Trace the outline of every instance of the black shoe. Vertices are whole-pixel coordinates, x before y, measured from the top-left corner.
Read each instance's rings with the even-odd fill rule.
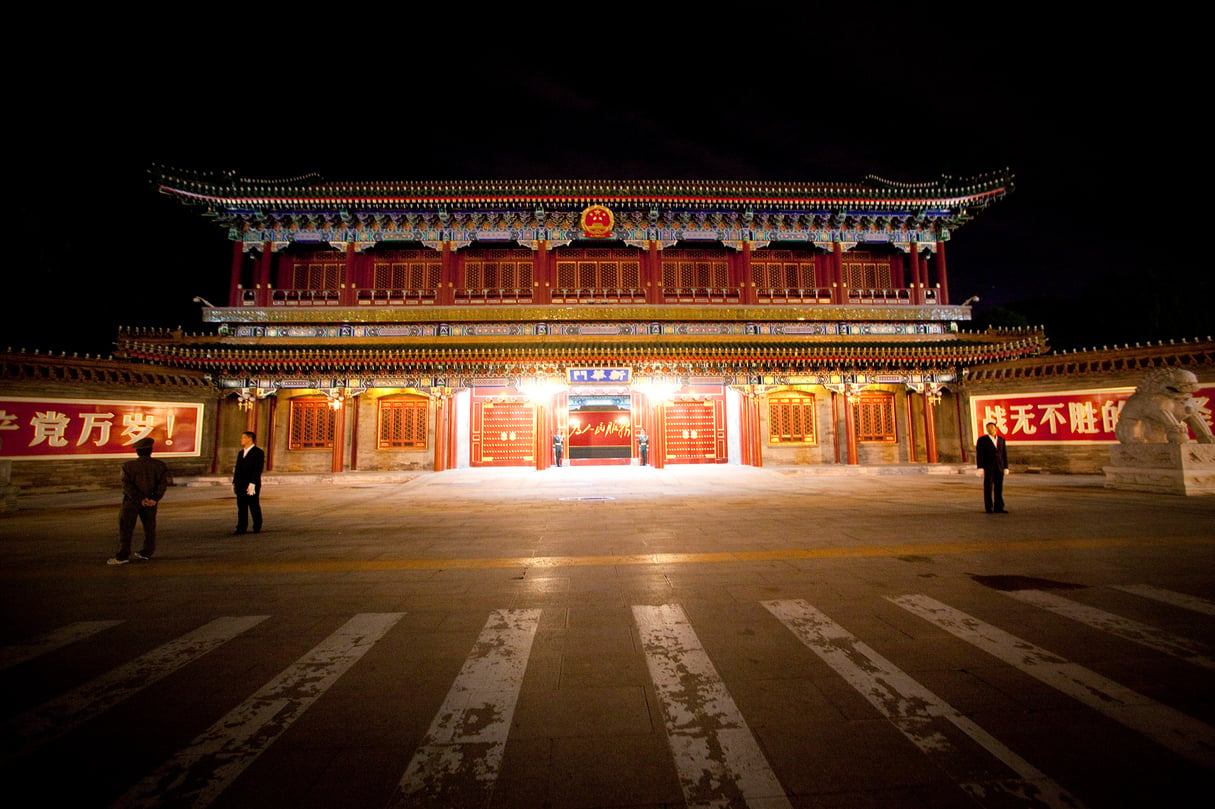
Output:
[[[257,528],[252,529],[252,533],[257,534],[261,532],[261,528],[257,526]]]
[[[236,530],[232,532],[232,535],[243,535],[247,533],[247,531],[243,530]]]

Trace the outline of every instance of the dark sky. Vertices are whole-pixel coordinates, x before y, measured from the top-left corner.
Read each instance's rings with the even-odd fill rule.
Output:
[[[574,48],[562,58],[533,58],[538,46],[469,53],[447,39],[430,49],[377,46],[329,60],[301,61],[270,46],[260,58],[213,52],[187,59],[163,42],[154,56],[142,50],[32,79],[13,92],[22,120],[9,165],[18,233],[12,235],[0,323],[0,347],[107,354],[118,325],[201,327],[193,295],[224,302],[231,254],[226,237],[198,214],[154,193],[146,172],[153,162],[271,177],[316,171],[330,179],[665,178],[859,181],[867,172],[910,182],[1012,167],[1017,191],[956,232],[949,251],[950,289],[956,301],[977,293],[979,322],[1044,324],[1055,348],[1200,336],[1214,332],[1212,273],[1206,265],[1208,227],[1195,200],[1208,177],[1204,104],[1209,92],[1189,84],[1208,71],[1177,60],[1202,57],[1179,44],[1172,55],[1144,25],[1127,23],[1114,37],[1090,24],[1043,34],[1037,27],[924,32],[903,24],[849,32],[830,41],[766,33],[762,44],[732,45],[715,38],[696,40],[682,53],[655,32],[638,53],[617,43],[611,51]]]

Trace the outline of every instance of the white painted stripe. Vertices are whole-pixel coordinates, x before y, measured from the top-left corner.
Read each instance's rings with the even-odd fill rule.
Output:
[[[792,806],[763,753],[679,605],[632,606],[650,674],[662,708],[668,738],[687,807],[750,807],[754,809],[785,809]]]
[[[1115,586],[1115,588],[1138,596],[1155,600],[1192,611],[1215,617],[1215,603],[1205,599],[1187,594],[1179,593],[1149,585],[1137,584],[1133,585]]]
[[[0,760],[5,760],[27,753],[56,739],[265,620],[269,616],[244,616],[219,618],[32,710],[7,723],[0,736],[8,740]]]
[[[1086,605],[1038,590],[1006,591],[1008,596],[1169,655],[1208,669],[1215,669],[1215,661],[1212,657],[1210,648],[1202,643]]]
[[[73,643],[124,622],[119,620],[76,622],[54,630],[25,643],[8,645],[0,647],[0,671],[2,671]]]
[[[1081,802],[1055,782],[940,698],[814,607],[801,600],[763,601],[763,606],[783,623],[803,643],[854,688],[907,738],[945,772],[980,805],[1006,806],[1011,805],[1066,808],[1082,806]],[[941,720],[949,721],[1016,774],[1017,778],[994,778],[986,767],[972,771],[963,768],[957,749],[942,732]]]
[[[539,609],[523,610],[499,610],[492,612],[431,724],[427,734],[408,765],[390,806],[487,806],[500,769],[506,743],[541,613]]]
[[[113,805],[117,807],[206,807],[382,637],[405,614],[387,613],[357,615],[200,735],[187,747],[135,786]]]
[[[1157,702],[1083,667],[923,595],[906,595],[887,599],[1012,666],[1206,768],[1215,770],[1215,729],[1172,708]]]

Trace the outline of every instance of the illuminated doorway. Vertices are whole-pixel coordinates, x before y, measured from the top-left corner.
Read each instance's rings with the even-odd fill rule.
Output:
[[[571,394],[568,398],[568,425],[565,445],[567,458],[572,465],[628,465],[632,460],[632,425],[631,398],[628,394],[580,395]]]

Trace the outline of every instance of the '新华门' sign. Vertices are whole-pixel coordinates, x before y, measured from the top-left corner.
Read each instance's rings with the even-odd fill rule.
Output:
[[[1088,390],[975,396],[970,399],[973,435],[982,436],[986,422],[994,421],[1000,434],[1011,444],[1087,444],[1116,442],[1115,426],[1125,402],[1136,391],[1133,387]],[[1215,397],[1215,386],[1206,386],[1194,393],[1193,398],[1203,407],[1202,416],[1210,425],[1213,417],[1208,403]]]
[[[135,441],[149,436],[155,443],[154,451],[158,456],[179,457],[195,457],[200,456],[203,404],[189,403],[69,399],[0,398],[0,457],[25,460],[46,459],[85,459],[132,455]]]

